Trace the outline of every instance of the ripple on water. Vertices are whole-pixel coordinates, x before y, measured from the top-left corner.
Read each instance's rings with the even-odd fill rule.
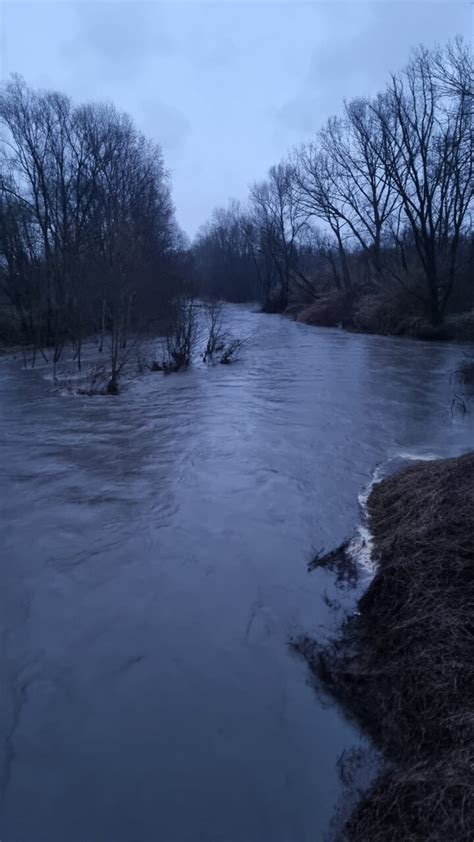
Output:
[[[173,842],[224,839],[240,842],[267,839],[323,839],[340,789],[335,762],[360,737],[336,710],[322,706],[307,683],[304,665],[289,654],[286,641],[297,629],[321,635],[335,620],[324,600],[329,574],[308,575],[306,568],[312,547],[335,547],[361,522],[356,552],[366,565],[371,543],[364,514],[369,489],[393,460],[458,454],[472,447],[474,415],[452,420],[449,376],[464,352],[455,346],[420,343],[313,328],[246,307],[228,307],[232,332],[249,338],[240,361],[230,367],[197,365],[186,374],[169,377],[148,373],[128,383],[119,397],[91,399],[55,395],[39,370],[24,372],[18,363],[2,361],[0,372],[0,512],[3,546],[0,606],[0,675],[7,699],[20,698],[22,669],[29,664],[36,683],[15,720],[13,706],[5,706],[5,723],[14,751],[0,817],[0,836],[22,842],[42,835],[48,842],[161,838]]]

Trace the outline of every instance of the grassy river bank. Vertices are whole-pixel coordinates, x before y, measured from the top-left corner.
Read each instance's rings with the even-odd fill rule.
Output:
[[[403,336],[423,340],[471,342],[474,338],[474,308],[467,306],[446,314],[442,324],[434,327],[420,306],[413,306],[413,300],[397,291],[390,296],[386,294],[358,294],[341,291],[322,294],[311,303],[293,303],[287,309],[287,314],[304,323],[316,326],[329,327],[340,327],[353,332],[384,335]]]
[[[351,842],[414,842],[418,840],[469,842],[474,836],[474,452],[457,458],[417,463],[375,485],[368,500],[369,523],[373,536],[372,559],[377,563],[375,575],[357,605],[357,611],[346,620],[337,639],[324,647],[305,636],[294,642],[295,648],[305,656],[318,682],[369,735],[386,760],[370,789],[362,796],[342,832],[342,838]],[[344,564],[344,549],[339,558]]]

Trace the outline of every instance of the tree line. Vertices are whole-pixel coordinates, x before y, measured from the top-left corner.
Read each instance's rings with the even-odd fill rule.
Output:
[[[118,369],[131,334],[145,331],[170,333],[181,322],[191,288],[209,297],[240,301],[260,299],[265,309],[279,311],[317,301],[329,293],[352,303],[365,295],[403,297],[404,306],[419,308],[434,326],[440,325],[450,308],[474,305],[472,219],[472,63],[468,47],[460,38],[443,48],[415,50],[405,70],[391,76],[384,90],[374,97],[346,101],[342,113],[329,119],[314,138],[293,150],[250,189],[245,205],[231,200],[203,225],[190,248],[174,217],[170,178],[159,145],[142,136],[129,117],[110,104],[75,104],[61,92],[32,90],[19,76],[0,85],[0,341],[22,342],[58,361],[66,345],[74,347],[79,366],[84,339],[93,335],[110,345],[112,370]]]
[[[341,115],[330,117],[314,138],[293,151],[281,162],[270,169],[265,179],[252,185],[245,205],[232,200],[226,208],[217,209],[199,231],[192,247],[199,281],[206,293],[238,301],[260,298],[266,310],[284,311],[292,301],[312,302],[330,289],[352,300],[363,294],[399,291],[437,327],[457,299],[463,307],[473,302],[472,181],[472,62],[468,46],[459,38],[442,48],[414,50],[406,68],[391,77],[383,90],[373,98],[359,98],[345,103]]]
[[[32,90],[20,77],[13,77],[0,88],[0,334],[0,339],[15,339],[41,349],[50,349],[56,363],[66,344],[75,346],[79,361],[83,339],[93,333],[112,340],[112,358],[125,345],[131,330],[151,328],[162,318],[183,277],[184,240],[175,220],[168,175],[160,147],[143,137],[128,116],[109,104],[74,105],[68,97],[58,92]]]

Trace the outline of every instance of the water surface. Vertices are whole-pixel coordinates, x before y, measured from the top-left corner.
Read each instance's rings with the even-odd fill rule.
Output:
[[[0,425],[2,562],[0,576],[0,838],[17,842],[293,842],[323,840],[339,791],[336,760],[359,736],[334,708],[322,706],[308,682],[305,664],[289,652],[287,639],[301,629],[322,637],[334,621],[323,599],[327,574],[308,574],[305,567],[313,549],[337,545],[359,521],[358,497],[378,465],[400,455],[455,455],[473,447],[473,416],[452,419],[449,376],[464,352],[458,347],[359,335],[310,327],[237,307],[228,309],[237,334],[250,337],[242,360],[231,367],[199,368],[170,377],[150,373],[130,383],[120,396],[89,398],[57,395],[40,369],[23,371],[19,361],[0,361]]]

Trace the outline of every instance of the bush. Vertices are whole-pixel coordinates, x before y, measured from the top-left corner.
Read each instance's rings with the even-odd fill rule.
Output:
[[[353,303],[352,298],[347,292],[341,291],[335,291],[319,297],[309,304],[304,305],[297,316],[297,320],[311,325],[329,327],[348,327],[352,326]]]
[[[165,357],[162,364],[162,370],[166,373],[181,371],[189,367],[198,337],[198,305],[191,299],[180,299],[175,303],[173,315],[166,340],[166,348]]]

